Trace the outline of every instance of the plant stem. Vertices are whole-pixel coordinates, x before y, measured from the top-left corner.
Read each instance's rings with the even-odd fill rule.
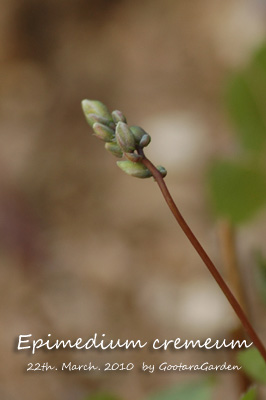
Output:
[[[150,170],[161,191],[167,204],[178,223],[185,234],[203,261],[214,278],[228,300],[241,322],[244,328],[265,361],[266,363],[266,350],[262,342],[253,328],[241,306],[236,299],[213,263],[195,236],[186,222],[176,205],[160,173],[157,169],[145,155],[142,149],[138,147],[138,154],[142,156],[141,162]]]
[[[248,317],[250,317],[247,299],[244,288],[243,281],[241,277],[236,248],[236,237],[234,228],[228,219],[222,219],[218,221],[218,233],[222,258],[226,277],[240,305]],[[252,382],[242,370],[240,370],[236,377],[239,399],[242,393],[246,392],[252,383]],[[230,336],[234,340],[239,340],[241,341],[245,339],[245,330],[239,320],[239,325],[230,332]],[[236,355],[232,353],[230,355],[230,361],[235,364],[236,361]]]
[[[248,310],[247,298],[246,298],[242,279],[241,278],[236,251],[236,243],[235,232],[233,227],[229,220],[223,219],[218,222],[218,233],[220,241],[220,245],[223,261],[225,268],[225,273],[228,278],[227,281],[231,282],[231,287],[233,288],[236,298],[247,315],[249,315]]]

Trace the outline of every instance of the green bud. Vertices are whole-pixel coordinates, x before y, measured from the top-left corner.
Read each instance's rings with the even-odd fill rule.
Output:
[[[144,134],[141,139],[139,143],[140,147],[143,147],[141,148],[148,146],[148,144],[149,144],[151,140],[151,136],[148,134]]]
[[[122,158],[123,154],[122,150],[120,148],[117,144],[118,143],[112,142],[108,142],[106,143],[105,144],[105,149],[107,150],[115,156],[119,158]]]
[[[121,111],[117,110],[116,110],[112,112],[112,116],[113,120],[115,123],[122,122],[127,123],[126,117],[125,117]]]
[[[152,176],[151,172],[141,163],[140,162],[122,161],[117,161],[117,164],[119,168],[129,175],[140,178],[147,178]]]
[[[140,141],[144,135],[148,135],[147,132],[140,127],[138,126],[131,126],[130,129],[134,136],[136,143],[139,144],[140,142]]]
[[[129,153],[134,151],[136,146],[134,136],[133,134],[126,123],[122,122],[118,122],[117,126],[116,127],[116,133],[115,131],[116,140],[122,151],[126,153]]]
[[[161,173],[162,177],[165,177],[167,174],[167,170],[162,166],[158,166],[156,167],[159,172]]]
[[[106,119],[111,122],[112,121],[112,117],[107,108],[102,102],[95,100],[88,100],[86,99],[81,101],[82,108],[88,123],[89,123],[92,127],[93,123],[88,116],[91,114],[95,114]]]
[[[133,162],[137,162],[141,160],[143,157],[141,155],[134,153],[124,153],[124,156],[129,160]]]
[[[115,128],[115,123],[106,118],[96,114],[87,114],[86,117],[87,122],[91,125],[89,126],[93,126],[93,124],[97,122],[98,123],[105,125],[111,128],[111,129]]]
[[[93,124],[93,129],[96,136],[97,137],[102,140],[106,142],[110,142],[114,140],[114,130],[113,130],[105,125],[101,124],[96,122],[96,123]]]

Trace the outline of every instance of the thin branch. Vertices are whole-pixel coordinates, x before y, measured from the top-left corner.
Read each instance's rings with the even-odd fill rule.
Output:
[[[266,363],[266,350],[262,342],[253,328],[241,306],[236,299],[228,286],[207,254],[191,230],[176,205],[160,173],[157,169],[145,155],[142,149],[138,148],[138,154],[142,156],[141,162],[150,170],[161,191],[167,204],[178,223],[185,234],[203,261],[214,278],[228,300],[241,322],[245,330],[265,361]]]

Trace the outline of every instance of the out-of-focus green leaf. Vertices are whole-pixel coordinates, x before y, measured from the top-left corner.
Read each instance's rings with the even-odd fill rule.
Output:
[[[262,300],[266,305],[266,259],[260,254],[258,254],[257,259],[257,266],[256,281],[259,293]]]
[[[256,388],[252,387],[254,388],[250,388],[246,393],[242,395],[240,400],[256,400],[257,397],[256,394],[257,393]]]
[[[266,73],[266,43],[263,43],[257,51],[255,52],[254,57],[251,64],[253,66],[254,64],[257,65],[259,64],[265,71],[265,75]]]
[[[119,400],[121,399],[111,394],[105,393],[94,393],[84,398],[83,400]]]
[[[249,349],[242,351],[239,352],[237,358],[239,363],[243,368],[243,369],[246,373],[246,374],[256,381],[262,383],[266,383],[266,364],[264,360],[256,348],[249,348]]]
[[[265,115],[266,105],[266,94],[265,96],[266,88],[266,44],[262,45],[256,53],[251,61],[251,64],[247,71],[247,80],[257,100],[258,107],[261,113]],[[265,122],[265,116],[263,121]]]
[[[250,63],[245,70],[236,73],[229,83],[226,94],[226,105],[232,120],[239,135],[240,141],[245,149],[257,152],[264,151],[266,144],[266,45],[264,44],[255,54]]]
[[[177,385],[154,394],[154,395],[150,396],[147,400],[211,400],[212,394],[212,389],[213,383],[209,380],[202,380],[204,381],[191,382],[184,384]]]
[[[211,199],[213,204],[214,209],[218,216],[225,217],[229,219],[233,223],[241,223],[252,217],[256,212],[266,204],[266,177],[264,173],[255,167],[235,162],[236,161],[223,160],[214,163],[210,170],[209,177]]]
[[[240,140],[245,148],[248,150],[259,152],[264,148],[266,140],[266,123],[264,114],[260,107],[259,101],[255,92],[255,90],[250,88],[250,83],[244,73],[237,73],[230,83],[227,96],[227,106],[232,120],[238,132]]]

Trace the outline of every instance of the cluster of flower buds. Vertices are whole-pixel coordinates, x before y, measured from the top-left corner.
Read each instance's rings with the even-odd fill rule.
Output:
[[[121,111],[115,110],[111,114],[105,105],[99,101],[93,100],[82,100],[82,108],[88,123],[93,129],[95,136],[105,142],[105,147],[110,153],[116,157],[121,158],[124,156],[127,160],[117,162],[117,164],[123,171],[132,176],[140,178],[146,178],[152,176],[151,172],[141,162],[142,156],[137,150],[144,148],[151,142],[151,136],[140,127],[136,126],[129,126],[125,117]],[[163,177],[165,177],[167,172],[163,166],[156,167]]]

